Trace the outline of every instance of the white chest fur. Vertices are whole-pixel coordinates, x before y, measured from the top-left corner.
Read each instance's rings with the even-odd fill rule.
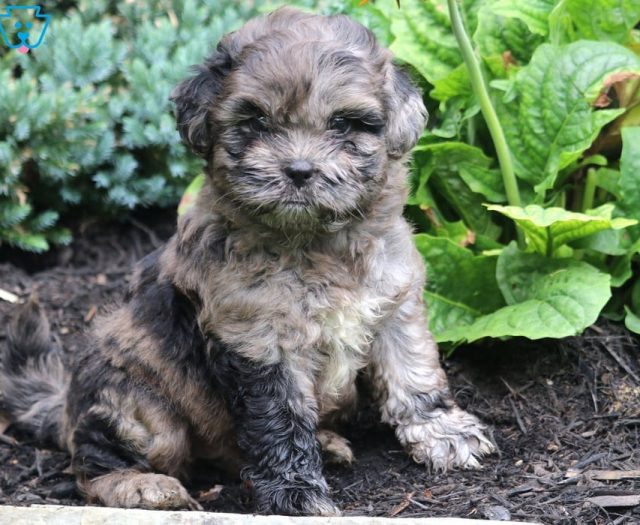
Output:
[[[386,298],[369,294],[362,294],[354,297],[348,297],[331,308],[319,312],[317,318],[321,333],[318,351],[319,369],[316,384],[316,391],[321,411],[328,411],[340,405],[353,395],[355,388],[355,382],[358,371],[367,365],[370,345],[384,316],[390,301]]]

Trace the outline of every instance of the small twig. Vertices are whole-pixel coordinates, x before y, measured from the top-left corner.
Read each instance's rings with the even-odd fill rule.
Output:
[[[518,409],[515,403],[511,397],[509,397],[508,400],[511,406],[513,411],[519,428],[523,435],[527,435],[527,430],[521,417]]]
[[[608,457],[609,453],[607,452],[602,452],[600,453],[594,454],[585,458],[581,460],[571,467],[572,470],[579,470],[591,464],[595,463],[601,459]]]
[[[612,524],[613,525],[618,525],[626,521],[631,515],[630,513],[625,513],[624,515],[620,516],[613,521]]]
[[[602,346],[607,350],[607,351],[622,368],[638,383],[640,383],[640,378],[628,365],[623,358],[619,356],[617,352],[616,352],[608,345],[605,342]]]
[[[416,499],[409,498],[411,504],[415,505],[424,510],[431,510],[429,506],[423,504],[415,500]]]
[[[18,446],[19,444],[17,440],[16,439],[9,436],[3,435],[5,434],[0,434],[0,442],[1,442],[7,445],[14,446]]]
[[[526,486],[523,486],[517,487],[507,492],[507,497],[510,497],[530,492],[534,490],[532,486],[524,485]]]

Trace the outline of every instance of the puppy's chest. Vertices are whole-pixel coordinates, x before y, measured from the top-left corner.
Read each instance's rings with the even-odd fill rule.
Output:
[[[314,366],[321,376],[323,369],[334,366],[337,361],[342,361],[341,367],[357,368],[366,365],[366,354],[377,329],[393,303],[363,268],[354,268],[325,256],[319,262],[281,259],[258,265],[249,258],[240,259],[216,272],[215,294],[211,312],[215,317],[216,330],[223,340],[234,343],[239,341],[248,346],[261,341],[283,353],[309,359],[309,366]]]
[[[330,287],[324,290],[309,289],[306,298],[309,315],[309,320],[317,325],[319,330],[319,350],[326,352],[337,352],[359,354],[365,353],[384,314],[385,306],[389,301],[372,290],[362,287],[351,290]]]
[[[225,268],[216,274],[218,281],[215,306],[216,330],[223,341],[230,342],[248,354],[262,356],[267,352],[276,359],[283,357],[303,376],[311,380],[321,413],[327,413],[347,402],[354,392],[356,374],[369,362],[369,349],[385,317],[392,311],[394,301],[375,285],[380,279],[373,279],[361,267],[359,272],[347,266],[325,258],[320,265],[275,264],[256,270],[257,266],[243,262]]]
[[[332,411],[351,399],[355,390],[355,381],[358,371],[365,367],[369,360],[369,349],[384,316],[390,301],[364,286],[353,289],[330,288],[326,290],[308,290],[309,321],[317,328],[318,337],[315,343],[304,349],[300,349],[301,366],[306,369],[307,374],[314,377],[315,391],[321,415]]]

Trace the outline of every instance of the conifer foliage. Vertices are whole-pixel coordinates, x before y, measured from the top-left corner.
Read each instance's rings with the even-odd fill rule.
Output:
[[[144,205],[174,206],[189,181],[201,170],[200,162],[181,145],[168,97],[173,87],[212,50],[221,36],[268,6],[266,0],[239,2],[232,0],[153,0],[144,2],[93,0],[57,3],[57,8],[42,6],[52,17],[43,44],[25,55],[0,45],[0,243],[38,252],[47,250],[51,244],[70,242],[70,231],[60,226],[60,216],[82,213],[86,215],[125,215],[126,211]]]

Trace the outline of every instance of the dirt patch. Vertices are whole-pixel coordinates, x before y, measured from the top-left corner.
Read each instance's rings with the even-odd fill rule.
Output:
[[[412,462],[400,448],[391,430],[379,424],[374,409],[363,409],[344,432],[352,442],[357,461],[350,467],[327,466],[326,473],[335,499],[345,513],[378,516],[450,516],[540,521],[548,524],[640,523],[640,506],[621,506],[640,494],[640,382],[639,342],[621,327],[603,322],[580,337],[559,342],[513,340],[502,343],[474,345],[459,349],[445,364],[458,401],[491,425],[501,453],[485,460],[483,471],[434,473]],[[0,252],[0,287],[24,298],[35,288],[56,332],[69,353],[78,348],[96,313],[119,300],[133,263],[172,233],[174,217],[164,214],[148,214],[134,225],[87,229],[70,247],[44,258],[25,257],[14,252]],[[28,438],[6,429],[0,417],[0,504],[54,503],[83,505],[68,470],[69,457],[62,452],[39,448]],[[190,487],[208,511],[251,512],[251,494],[239,481],[227,479],[214,469],[200,468]],[[4,343],[6,320],[13,306],[0,300],[0,349]],[[225,488],[211,490],[216,484]]]

